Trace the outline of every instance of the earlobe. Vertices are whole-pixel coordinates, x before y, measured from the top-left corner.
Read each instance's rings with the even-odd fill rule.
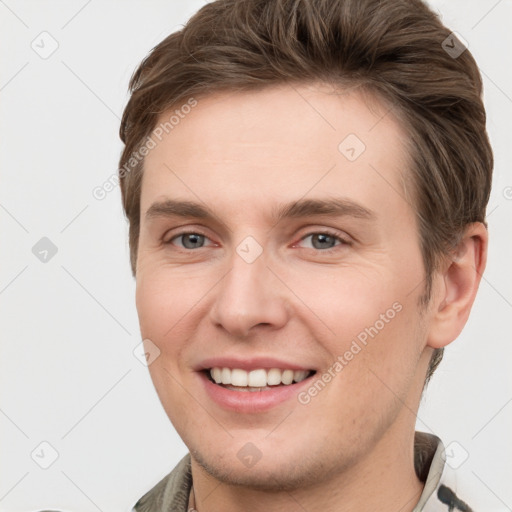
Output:
[[[488,241],[487,229],[483,223],[472,223],[466,230],[464,236],[449,258],[442,270],[438,270],[436,278],[437,284],[431,311],[431,320],[427,345],[433,348],[442,348],[455,340],[462,330],[467,320],[477,292],[481,277],[485,269]]]

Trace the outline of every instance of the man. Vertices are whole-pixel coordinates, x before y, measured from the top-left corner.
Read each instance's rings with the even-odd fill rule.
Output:
[[[457,337],[467,320],[485,265],[488,239],[484,218],[491,184],[492,154],[486,133],[479,71],[469,51],[420,0],[219,0],[205,5],[183,28],[160,43],[142,63],[130,82],[131,97],[122,118],[121,137],[126,146],[119,165],[124,207],[129,220],[132,267],[137,283],[137,307],[151,375],[164,409],[191,453],[135,505],[135,511],[204,511],[359,510],[399,511],[470,510],[470,497],[459,496],[444,464],[442,443],[436,436],[413,432],[422,389],[441,360],[443,348]]]

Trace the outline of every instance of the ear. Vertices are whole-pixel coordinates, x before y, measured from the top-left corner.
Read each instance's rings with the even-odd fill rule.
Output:
[[[480,281],[486,265],[488,242],[488,233],[484,223],[471,223],[466,230],[463,238],[447,259],[442,269],[437,271],[434,278],[434,295],[432,299],[431,319],[427,345],[433,348],[442,348],[457,338],[466,323],[477,292]]]

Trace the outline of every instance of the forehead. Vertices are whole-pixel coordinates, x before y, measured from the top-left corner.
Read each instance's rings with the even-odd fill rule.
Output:
[[[253,207],[263,207],[270,202],[284,202],[317,195],[341,195],[372,204],[379,195],[382,208],[391,207],[393,203],[404,203],[403,174],[409,165],[406,149],[407,136],[399,121],[385,104],[368,95],[353,91],[337,91],[323,84],[297,86],[283,85],[250,92],[223,92],[196,99],[197,105],[165,125],[178,106],[160,116],[158,124],[166,129],[155,139],[156,145],[145,158],[141,205],[142,214],[155,200],[170,196],[240,206],[251,203]]]

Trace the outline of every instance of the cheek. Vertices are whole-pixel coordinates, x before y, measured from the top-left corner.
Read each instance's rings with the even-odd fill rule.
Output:
[[[338,336],[335,342],[330,344],[329,351],[334,355],[333,360],[341,364],[336,367],[331,365],[331,371],[336,375],[322,393],[317,404],[319,409],[331,411],[332,428],[337,431],[341,430],[352,443],[369,442],[369,437],[382,433],[400,412],[404,404],[408,404],[412,387],[415,382],[417,365],[421,352],[417,329],[412,325],[416,309],[404,304],[402,309],[398,312],[393,309],[388,323],[375,321],[371,316],[347,317],[348,329],[358,333],[354,336]]]
[[[179,339],[179,335],[183,335],[184,321],[191,307],[197,299],[198,291],[192,286],[187,286],[181,280],[169,278],[169,273],[157,270],[137,275],[136,298],[136,305],[138,313],[141,332],[143,338],[148,338],[158,345],[162,352],[173,351],[178,347],[171,341]]]
[[[397,315],[395,303],[403,301],[403,295],[400,291],[400,284],[386,276],[385,269],[375,269],[356,270],[352,268],[344,267],[326,272],[322,269],[318,272],[309,271],[307,275],[294,274],[290,273],[289,278],[290,287],[304,303],[304,314],[317,319],[316,324],[320,325],[326,332],[329,339],[342,341],[341,345],[335,349],[342,349],[344,344],[360,334],[364,338],[365,329],[371,327],[376,323],[380,331],[384,325],[388,325]]]
[[[165,288],[162,282],[158,280],[158,276],[154,274],[144,274],[143,276],[137,275],[136,292],[136,304],[142,337],[152,339],[159,339],[166,328],[169,329],[170,325],[167,311],[175,311],[173,304],[168,302],[172,299],[172,294],[165,294]]]
[[[179,419],[176,415],[185,417],[181,420],[186,421],[186,415],[178,414],[187,407],[187,395],[183,393],[183,375],[180,369],[182,361],[181,353],[186,346],[190,328],[187,324],[188,317],[195,295],[180,280],[170,279],[170,273],[156,266],[151,272],[141,272],[137,274],[136,301],[142,339],[148,339],[158,347],[160,354],[148,367],[149,372],[155,388],[162,404],[172,423],[176,424]]]
[[[363,272],[347,268],[343,268],[327,276],[310,274],[308,279],[294,278],[292,286],[298,297],[304,297],[304,305],[301,309],[302,323],[313,329],[313,337],[330,353],[330,361],[326,361],[327,365],[332,365],[341,358],[343,370],[335,373],[345,376],[335,380],[358,395],[365,392],[358,385],[364,381],[366,389],[382,388],[382,383],[378,382],[378,377],[399,388],[404,384],[398,382],[400,375],[405,375],[408,380],[422,352],[417,302],[417,293],[410,293],[407,280],[383,269],[369,269]]]

